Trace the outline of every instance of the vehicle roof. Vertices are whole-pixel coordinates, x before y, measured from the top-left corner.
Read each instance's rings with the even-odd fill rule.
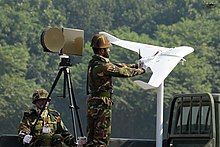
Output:
[[[208,93],[199,93],[185,94],[178,94],[173,97],[175,99],[181,97],[200,97],[201,96],[209,98],[210,97],[211,98],[212,96],[215,102],[220,102],[220,93],[210,93],[206,92]]]

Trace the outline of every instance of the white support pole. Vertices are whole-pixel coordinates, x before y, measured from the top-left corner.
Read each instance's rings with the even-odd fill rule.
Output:
[[[156,147],[162,147],[163,137],[163,109],[164,93],[164,83],[163,81],[159,87],[158,86],[157,95],[157,120],[156,125],[157,123],[156,128]]]

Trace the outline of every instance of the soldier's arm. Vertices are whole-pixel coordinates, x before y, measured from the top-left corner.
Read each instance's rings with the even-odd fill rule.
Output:
[[[107,75],[117,77],[131,77],[145,73],[144,69],[140,68],[133,68],[125,66],[124,67],[120,67],[116,65],[111,63],[107,63],[103,68],[104,68],[104,73]]]
[[[134,68],[138,68],[138,64],[132,64],[118,63],[113,64],[119,67],[123,67]]]
[[[56,133],[61,134],[61,135],[64,139],[64,143],[69,146],[74,145],[75,145],[75,139],[73,135],[72,137],[72,134],[68,131],[67,127],[66,127],[61,119],[60,113],[56,111],[51,112],[53,113],[53,115],[55,118],[57,122],[57,128]]]
[[[74,137],[68,130],[65,126],[63,122],[61,120],[60,125],[62,127],[62,131],[61,135],[62,135],[64,139],[64,143],[69,146],[74,145],[75,145],[75,138]]]
[[[30,130],[29,117],[30,113],[28,112],[24,112],[24,114],[19,126],[18,131],[18,136],[20,141],[22,141],[23,137],[28,134],[30,133],[31,129]]]

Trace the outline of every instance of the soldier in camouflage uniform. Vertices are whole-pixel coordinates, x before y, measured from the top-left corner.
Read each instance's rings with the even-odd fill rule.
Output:
[[[88,107],[87,114],[87,123],[88,139],[86,147],[107,147],[110,141],[111,127],[111,123],[112,103],[113,105],[111,94],[112,96],[112,91],[113,87],[112,82],[112,77],[131,77],[145,73],[145,70],[137,67],[139,66],[135,64],[112,64],[109,60],[110,48],[111,44],[108,40],[106,36],[102,34],[97,34],[92,38],[91,47],[93,48],[94,54],[88,65],[87,93],[90,94],[87,103]]]
[[[76,146],[74,137],[71,135],[65,126],[61,119],[60,114],[60,113],[55,110],[50,109],[48,108],[49,102],[46,103],[46,106],[41,115],[32,133],[34,135],[29,135],[30,132],[32,127],[36,121],[37,118],[39,113],[43,107],[43,105],[48,95],[47,91],[43,89],[42,89],[35,91],[32,98],[32,103],[35,104],[35,107],[26,112],[24,112],[23,118],[20,124],[18,132],[19,132],[19,140],[24,144],[29,147],[39,147],[43,146],[52,147],[63,147],[63,143],[64,141],[66,145],[71,146]]]

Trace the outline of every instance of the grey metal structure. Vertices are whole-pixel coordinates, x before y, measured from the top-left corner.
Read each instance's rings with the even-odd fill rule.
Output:
[[[169,123],[167,136],[168,138],[167,142],[165,146],[186,147],[219,147],[219,114],[220,94],[202,93],[197,94],[183,94],[174,96],[170,109]]]

